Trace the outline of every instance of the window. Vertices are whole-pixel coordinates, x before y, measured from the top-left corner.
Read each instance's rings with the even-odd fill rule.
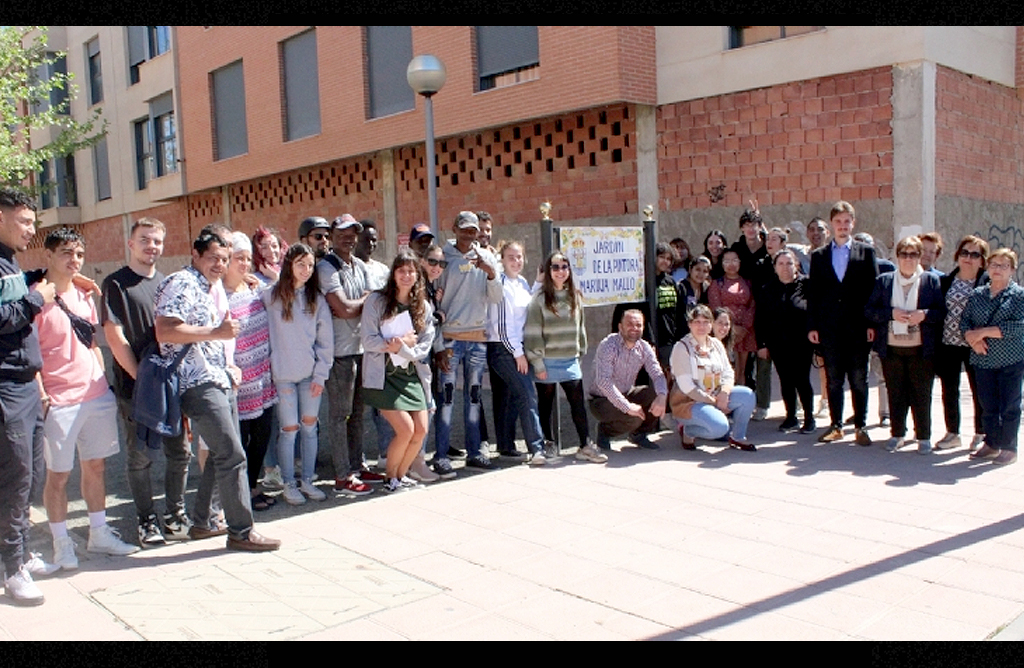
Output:
[[[111,198],[111,192],[108,155],[106,139],[105,137],[93,146],[93,160],[95,176],[96,197],[97,201],[103,201]]]
[[[824,26],[730,26],[730,44],[728,48],[732,49],[809,33],[824,29]]]
[[[127,26],[127,31],[129,62],[129,76],[131,84],[139,83],[140,77],[139,66],[144,62],[170,50],[170,26]]]
[[[77,206],[77,198],[74,159],[73,155],[44,160],[38,177],[38,181],[40,192],[40,203],[42,209],[48,209],[55,206],[68,207]]]
[[[212,125],[213,135],[213,160],[220,160],[248,153],[246,121],[245,94],[242,60],[240,60],[211,73],[210,81],[213,121]]]
[[[146,188],[151,177],[152,139],[150,133],[150,123],[148,118],[133,122],[134,132],[136,167],[137,189],[142,190]]]
[[[150,102],[150,117],[134,121],[137,188],[141,190],[146,188],[150,179],[167,175],[178,171],[176,139],[176,129],[172,95],[168,93],[157,98]]]
[[[281,79],[284,140],[288,141],[319,134],[321,129],[317,58],[316,30],[309,30],[280,43],[279,55]]]
[[[482,91],[537,78],[539,62],[538,26],[476,26],[477,63],[479,82],[478,90]]]
[[[415,108],[415,93],[408,84],[406,73],[409,62],[413,59],[411,26],[366,26],[366,78],[368,85],[368,117],[377,118]]]
[[[86,44],[87,59],[89,86],[89,97],[90,105],[95,105],[103,100],[102,73],[101,61],[98,38],[95,38]]]
[[[44,112],[51,108],[55,109],[62,114],[69,114],[67,83],[62,87],[54,87],[49,90],[48,98],[34,101],[33,108],[35,112]],[[38,81],[46,81],[60,75],[65,82],[67,76],[66,55],[48,52],[46,56],[54,61],[50,63],[38,66],[34,75]]]

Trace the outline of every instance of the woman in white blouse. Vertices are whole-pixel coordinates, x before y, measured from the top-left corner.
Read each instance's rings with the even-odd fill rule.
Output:
[[[745,386],[734,384],[734,372],[723,344],[711,335],[713,314],[706,305],[698,305],[688,313],[690,333],[675,344],[671,357],[671,371],[675,381],[670,402],[674,416],[680,420],[680,433],[684,449],[694,450],[696,437],[712,441],[727,436],[730,447],[746,451],[756,451],[755,446],[746,440],[746,432],[755,402],[754,392]],[[733,424],[731,434],[728,416],[732,414]]]

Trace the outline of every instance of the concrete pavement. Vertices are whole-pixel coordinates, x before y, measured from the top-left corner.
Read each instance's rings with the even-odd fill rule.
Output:
[[[720,640],[946,640],[1020,639],[1024,594],[1024,463],[1003,468],[968,461],[965,449],[920,456],[913,445],[894,455],[883,449],[887,429],[871,428],[876,445],[818,444],[813,436],[780,436],[781,402],[775,401],[768,421],[752,425],[751,437],[760,447],[754,454],[706,444],[697,452],[681,451],[676,434],[659,433],[660,452],[644,451],[618,440],[608,465],[582,464],[569,455],[542,468],[500,462],[497,472],[459,472],[459,478],[387,497],[380,492],[355,500],[329,494],[328,501],[289,508],[283,502],[257,517],[257,530],[285,542],[279,553],[252,555],[225,552],[222,539],[175,544],[120,558],[87,555],[84,511],[73,511],[71,522],[81,561],[80,571],[40,581],[47,604],[23,610],[0,597],[0,638],[26,640],[224,639],[493,640],[711,639]],[[117,477],[124,454],[110,462],[110,515],[123,532],[135,531],[131,499]],[[37,507],[31,545],[49,558],[52,553],[44,516]],[[938,385],[932,409],[936,440],[943,435]],[[969,395],[964,394],[964,425],[971,425]],[[188,500],[192,501],[197,476],[192,475]]]

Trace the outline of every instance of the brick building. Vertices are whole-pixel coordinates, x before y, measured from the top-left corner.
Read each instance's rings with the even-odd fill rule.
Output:
[[[439,209],[442,231],[459,209],[490,210],[496,217],[495,237],[525,238],[530,260],[538,258],[538,204],[550,200],[556,221],[575,224],[638,225],[642,207],[653,204],[661,237],[683,236],[698,250],[709,229],[722,228],[733,241],[743,204],[756,197],[768,223],[797,228],[842,197],[858,208],[859,228],[872,233],[886,249],[905,234],[936,229],[952,242],[969,231],[1022,251],[1022,184],[1024,51],[1021,27],[765,26],[483,26],[176,26],[160,33],[156,27],[67,27],[63,37],[70,70],[87,77],[91,41],[96,37],[103,57],[106,113],[111,120],[111,183],[126,192],[101,201],[80,185],[76,215],[90,241],[89,261],[97,273],[123,261],[124,224],[144,214],[156,215],[170,224],[168,265],[181,261],[195,232],[207,222],[222,221],[249,233],[260,223],[283,228],[290,237],[306,214],[377,218],[388,254],[396,250],[400,234],[428,217],[422,102],[404,84],[404,66],[414,54],[433,53],[447,65],[447,83],[434,99]],[[140,119],[160,119],[170,93],[179,170],[138,183],[139,163],[155,159],[131,139]],[[94,157],[77,158],[79,184],[96,179],[86,173]],[[938,261],[944,270],[953,265],[948,253]],[[166,50],[153,49],[153,38],[163,38]],[[56,214],[44,211],[43,221],[56,223]],[[139,52],[137,34],[149,39]]]

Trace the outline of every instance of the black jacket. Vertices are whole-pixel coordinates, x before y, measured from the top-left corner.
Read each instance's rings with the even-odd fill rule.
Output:
[[[809,328],[818,332],[823,344],[840,341],[867,344],[867,330],[874,325],[865,317],[864,310],[873,291],[878,273],[875,251],[871,245],[853,241],[851,246],[849,263],[843,280],[838,279],[832,265],[832,247],[834,242],[816,250],[811,255],[808,298],[810,318]]]
[[[43,298],[38,292],[29,291],[27,282],[14,256],[14,250],[0,243],[0,381],[31,382],[42,367],[42,361],[38,337],[33,324],[35,316],[41,311],[44,304]]]
[[[934,355],[937,344],[940,340],[945,311],[945,301],[939,283],[939,278],[926,270],[921,276],[918,291],[917,309],[926,311],[925,320],[920,324],[924,356],[929,359]],[[892,318],[893,307],[891,302],[893,286],[898,272],[889,272],[878,277],[873,291],[865,310],[865,314],[875,325],[875,338],[872,348],[884,359],[888,350],[888,326]]]

